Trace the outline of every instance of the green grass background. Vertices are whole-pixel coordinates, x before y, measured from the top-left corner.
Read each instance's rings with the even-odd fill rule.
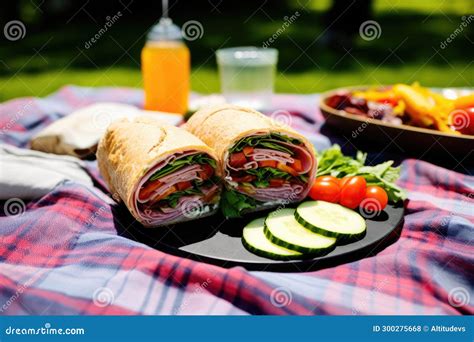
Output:
[[[323,14],[329,5],[329,0],[309,2],[303,10],[295,0],[294,10],[302,14],[276,41],[273,46],[279,50],[279,59],[276,86],[276,92],[307,93],[318,92],[341,86],[363,84],[383,84],[419,81],[426,86],[471,86],[474,80],[473,57],[474,21],[443,50],[440,45],[472,11],[472,0],[430,1],[394,1],[374,0],[374,19],[382,26],[381,38],[368,42],[357,37],[350,50],[339,52],[332,51],[321,45],[316,38],[324,31]],[[14,43],[3,39],[0,45],[0,101],[23,96],[44,96],[67,84],[90,86],[119,86],[142,87],[139,60],[146,33],[153,22],[140,20],[128,12],[88,50],[83,45],[100,29],[100,25],[93,22],[76,25],[72,23],[55,30],[30,30],[28,26],[25,38]],[[214,53],[218,47],[249,45],[261,46],[283,23],[284,17],[292,15],[277,10],[270,14],[258,12],[249,20],[237,15],[202,15],[195,17],[190,13],[188,18],[200,21],[204,28],[203,38],[188,43],[192,56],[192,90],[204,93],[219,92],[219,82]]]

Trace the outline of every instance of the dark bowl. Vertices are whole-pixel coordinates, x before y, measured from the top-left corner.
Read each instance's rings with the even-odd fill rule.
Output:
[[[373,143],[378,143],[383,148],[392,143],[405,151],[420,154],[438,154],[440,157],[449,155],[452,157],[464,158],[474,150],[474,136],[458,134],[452,134],[431,129],[417,127],[401,124],[399,125],[382,121],[377,119],[372,119],[350,113],[330,107],[326,103],[327,98],[337,93],[344,92],[349,92],[367,89],[367,86],[352,87],[340,88],[326,92],[321,97],[319,106],[323,115],[326,120],[326,124],[337,129],[355,139]],[[474,89],[462,88],[438,88],[433,90],[438,92],[452,95],[455,94],[463,94],[474,91]]]

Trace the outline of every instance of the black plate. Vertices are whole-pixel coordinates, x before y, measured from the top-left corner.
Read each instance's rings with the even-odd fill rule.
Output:
[[[254,218],[265,216],[265,211],[249,215],[242,219],[224,219],[220,214],[210,217],[164,228],[147,229],[142,227],[133,227],[133,234],[136,239],[152,247],[168,253],[225,267],[241,266],[250,270],[293,272],[301,272],[319,269],[356,260],[373,255],[397,239],[401,231],[403,220],[404,210],[403,206],[388,205],[377,217],[367,220],[367,233],[363,239],[344,245],[339,245],[327,255],[305,260],[278,261],[258,256],[246,250],[242,244],[241,239],[243,227]]]

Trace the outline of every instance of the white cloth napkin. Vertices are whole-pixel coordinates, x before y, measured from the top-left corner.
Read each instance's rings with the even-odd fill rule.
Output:
[[[139,109],[133,106],[124,104],[103,102],[87,106],[75,111],[68,115],[54,122],[34,136],[30,142],[32,149],[50,153],[70,155],[80,158],[85,158],[94,154],[98,143],[101,137],[105,132],[109,124],[119,119],[126,118],[132,119],[141,115],[149,116],[168,124],[175,125],[182,121],[182,116],[165,112],[145,111]]]
[[[9,145],[2,144],[0,147],[0,200],[7,200],[12,198],[29,199],[33,199],[43,196],[49,192],[58,184],[66,180],[70,180],[90,186],[93,185],[92,179],[86,171],[83,162],[76,158],[68,156],[62,156],[19,148]]]

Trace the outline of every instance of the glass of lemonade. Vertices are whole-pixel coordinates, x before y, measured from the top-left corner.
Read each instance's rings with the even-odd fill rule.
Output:
[[[216,54],[220,77],[221,87],[221,92],[229,103],[245,106],[260,110],[270,108],[273,92],[278,53],[276,49],[249,47],[236,47],[234,48],[227,48],[218,50]]]

